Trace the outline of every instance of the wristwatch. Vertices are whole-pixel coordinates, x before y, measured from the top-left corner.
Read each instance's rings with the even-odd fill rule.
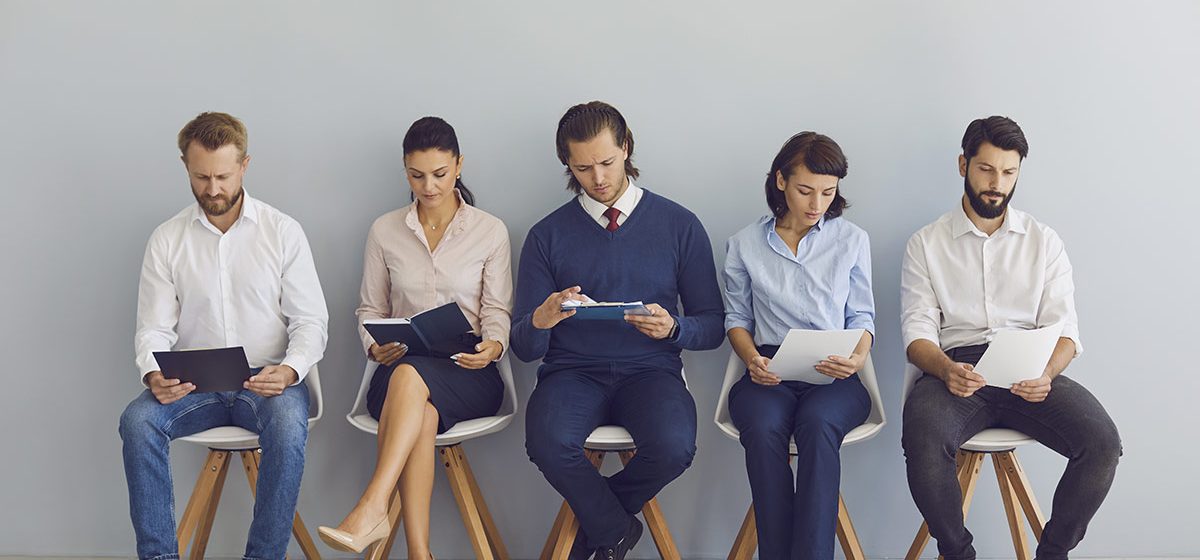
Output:
[[[677,317],[673,317],[674,323],[666,338],[669,340],[675,339],[678,334],[679,328],[679,322]]]

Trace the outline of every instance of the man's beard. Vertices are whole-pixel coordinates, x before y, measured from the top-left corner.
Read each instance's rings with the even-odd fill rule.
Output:
[[[223,195],[219,195],[215,197],[211,197],[196,193],[193,194],[206,215],[214,217],[222,216],[234,208],[241,199],[244,191],[241,186],[231,198],[228,198]]]
[[[998,203],[994,204],[988,202],[983,199],[983,195],[990,194],[1000,195],[1000,191],[986,191],[977,194],[970,183],[969,178],[964,178],[964,189],[969,202],[976,214],[985,219],[993,219],[1003,216],[1012,197],[1015,193],[1016,183],[1014,183],[1013,188],[1008,194],[1003,196],[1002,200]]]

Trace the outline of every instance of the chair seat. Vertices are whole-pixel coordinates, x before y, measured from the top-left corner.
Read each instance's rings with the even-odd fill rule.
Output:
[[[222,426],[202,431],[176,440],[180,441],[202,445],[212,449],[230,451],[253,449],[260,447],[258,434],[237,426]],[[310,418],[307,425],[311,429],[315,423],[316,418]]]
[[[602,425],[593,430],[593,431],[585,441],[584,448],[601,451],[613,451],[632,450],[637,448],[631,435],[624,427],[615,425]]]
[[[512,421],[512,415],[505,415],[501,416],[491,416],[462,421],[458,422],[445,432],[436,436],[435,445],[441,447],[459,444],[465,441],[500,431],[506,427]],[[360,430],[373,435],[378,434],[378,421],[368,414],[360,414],[349,417],[350,423]]]
[[[983,430],[971,438],[960,447],[965,450],[986,453],[1009,450],[1022,445],[1036,443],[1036,440],[1019,431],[1005,428],[993,428]]]

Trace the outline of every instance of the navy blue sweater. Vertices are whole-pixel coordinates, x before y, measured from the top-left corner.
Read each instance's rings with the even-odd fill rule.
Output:
[[[678,204],[647,190],[625,222],[614,232],[606,231],[573,199],[542,219],[530,230],[521,253],[510,341],[512,351],[525,362],[543,358],[542,372],[575,366],[630,363],[678,372],[682,369],[680,350],[704,350],[718,347],[723,340],[724,307],[717,281],[711,246],[707,233],[696,216]],[[673,340],[654,340],[623,321],[593,321],[568,318],[549,330],[536,329],[531,323],[532,313],[550,294],[576,285],[596,301],[640,301],[659,304],[679,319],[679,331]],[[680,301],[684,314],[679,317]]]

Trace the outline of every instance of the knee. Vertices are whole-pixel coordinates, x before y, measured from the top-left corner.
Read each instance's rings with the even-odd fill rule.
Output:
[[[958,452],[958,446],[947,437],[942,436],[935,432],[921,429],[915,426],[911,426],[906,422],[903,428],[902,441],[902,448],[907,461],[911,463],[925,464],[946,461],[953,462]]]
[[[1099,463],[1110,469],[1115,469],[1123,452],[1120,435],[1115,425],[1109,420],[1103,428],[1091,431],[1089,440],[1083,446],[1079,456]]]
[[[161,431],[161,427],[158,425],[156,411],[157,402],[150,403],[142,395],[129,403],[119,418],[118,432],[124,442],[131,443],[144,440],[151,435]]]
[[[796,416],[794,436],[798,450],[813,451],[828,449],[839,450],[844,436],[842,428],[832,419],[824,415],[808,412],[801,412]]]
[[[552,432],[536,434],[527,430],[526,447],[527,455],[532,463],[547,476],[551,476],[563,470],[569,464],[585,461],[582,443],[571,441],[565,434]]]
[[[280,402],[273,405],[267,420],[262,427],[261,437],[264,441],[264,445],[284,446],[303,449],[306,443],[308,431],[308,409],[298,403],[288,403]]]
[[[412,365],[405,363],[401,363],[394,368],[388,383],[388,398],[398,395],[420,395],[427,398],[429,394],[429,390],[424,381],[418,372]]]
[[[783,418],[760,418],[739,424],[739,440],[747,451],[758,452],[772,450],[786,450],[791,436],[791,429],[790,422]]]
[[[680,474],[690,466],[694,458],[697,448],[694,439],[681,435],[656,438],[650,442],[639,442],[637,454],[643,460],[655,465],[664,473],[676,475]]]

